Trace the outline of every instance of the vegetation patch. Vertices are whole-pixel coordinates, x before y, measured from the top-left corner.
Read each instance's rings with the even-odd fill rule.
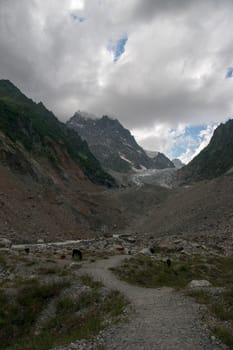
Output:
[[[217,326],[219,327],[215,327],[213,331],[216,336],[225,344],[230,348],[228,349],[233,349],[233,339],[232,328],[230,331],[230,329],[223,326]]]
[[[153,259],[149,257],[142,256],[138,256],[130,259],[126,259],[120,267],[112,269],[120,278],[132,284],[141,286],[154,288],[161,287],[172,287],[177,289],[181,289],[185,287],[193,280],[208,280],[213,286],[221,288],[193,289],[186,290],[186,294],[194,298],[198,303],[206,305],[207,309],[213,320],[210,326],[212,332],[224,343],[233,349],[233,262],[233,258],[229,257],[211,257],[205,258],[201,256],[185,257],[171,257],[172,262],[170,268],[166,262]]]
[[[224,287],[233,285],[233,258],[229,258],[211,257],[207,259],[199,256],[187,257],[182,256],[179,258],[175,257],[170,259],[172,262],[170,268],[166,263],[166,262],[139,255],[130,259],[126,259],[120,267],[111,269],[122,279],[132,284],[150,288],[154,288],[166,286],[167,287],[182,288],[186,287],[188,283],[195,279],[199,280],[206,279],[215,286],[222,286]]]
[[[214,318],[215,322],[211,327],[212,331],[218,338],[222,340],[222,342],[229,346],[230,349],[233,349],[233,287],[222,290],[220,290],[214,293],[210,291],[202,290],[191,290],[187,292],[188,295],[194,298],[197,302],[201,304],[205,304],[209,312]]]
[[[29,281],[19,288],[18,292],[15,298],[9,297],[4,289],[0,290],[0,307],[1,311],[0,318],[0,349],[20,349],[25,348],[20,344],[30,342],[33,327],[36,321],[38,316],[48,302],[53,298],[59,295],[62,289],[68,286],[68,282],[64,282],[42,285],[36,280]]]
[[[75,283],[73,272],[69,270],[65,264],[48,264],[45,258],[37,259],[36,266],[28,264],[30,258],[13,260],[11,256],[2,256],[0,260],[0,266],[3,270],[11,268],[13,272],[14,279],[0,285],[0,350],[46,350],[72,342],[79,339],[88,339],[98,334],[100,330],[116,322],[120,319],[123,312],[127,304],[126,298],[116,291],[109,291],[103,287],[102,283],[95,281],[87,274],[80,276]],[[51,310],[51,306],[53,310],[50,315],[46,310]],[[62,277],[65,273],[65,278]]]

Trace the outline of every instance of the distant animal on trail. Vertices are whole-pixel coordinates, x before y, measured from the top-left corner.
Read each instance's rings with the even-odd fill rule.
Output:
[[[168,267],[171,267],[172,262],[171,261],[168,257],[168,259],[166,261]]]
[[[79,260],[82,260],[83,256],[81,251],[78,249],[73,249],[72,256],[72,258],[79,258]]]
[[[29,254],[30,253],[30,249],[29,248],[25,248],[24,250],[26,254]]]
[[[149,249],[151,254],[154,254],[155,253],[155,249],[152,247],[150,248]]]

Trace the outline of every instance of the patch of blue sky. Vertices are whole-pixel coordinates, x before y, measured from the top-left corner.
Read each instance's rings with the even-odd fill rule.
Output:
[[[108,45],[108,50],[113,53],[113,62],[116,63],[120,58],[125,51],[125,47],[128,40],[128,36],[125,33],[120,39],[116,40],[115,41],[111,40]]]
[[[182,134],[175,137],[175,142],[172,151],[172,158],[178,158],[182,155],[187,151],[187,148],[190,149],[190,152],[195,151],[203,140],[204,136],[202,135],[202,131],[206,130],[208,126],[208,125],[204,124],[200,124],[200,125],[189,126],[184,129],[186,130]]]
[[[229,78],[233,78],[233,67],[229,67],[227,70],[225,78],[228,79]]]

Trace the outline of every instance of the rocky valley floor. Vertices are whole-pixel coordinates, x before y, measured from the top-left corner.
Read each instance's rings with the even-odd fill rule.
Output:
[[[166,246],[164,241],[157,242],[157,252],[149,247],[144,247],[130,236],[118,236],[86,241],[28,245],[13,245],[7,248],[2,248],[0,255],[0,298],[2,314],[1,341],[0,349],[9,350],[27,349],[33,350],[136,349],[194,350],[199,349],[228,349],[213,332],[214,328],[222,326],[229,328],[231,317],[221,321],[220,325],[203,301],[201,305],[187,295],[188,290],[190,295],[212,293],[218,301],[224,291],[232,290],[232,259],[222,256],[211,248],[200,246],[194,242],[177,240]],[[187,288],[189,282],[198,277],[202,280],[206,277],[211,282],[206,288]],[[81,249],[83,253],[83,261],[72,259],[72,249]],[[148,288],[153,276],[157,275],[164,271],[160,284],[156,287],[157,281],[152,282],[153,288]],[[181,284],[167,287],[166,275],[173,281],[183,277]],[[167,256],[172,259],[173,269],[165,268]],[[214,277],[220,267],[222,271],[220,280]],[[232,308],[232,297],[230,297],[228,306]],[[118,278],[110,269],[115,268]],[[146,275],[149,270],[154,275]],[[172,252],[171,245],[176,248]],[[33,311],[30,305],[34,305]]]
[[[84,178],[80,177],[80,188],[75,187],[71,180],[67,188],[62,180],[58,186],[45,186],[14,174],[2,166],[0,185],[0,224],[0,301],[2,313],[0,332],[0,349],[13,350],[130,349],[184,350],[233,348],[232,319],[233,301],[232,290],[233,222],[232,207],[233,175],[229,174],[210,181],[205,181],[191,185],[169,188],[150,183],[110,189],[90,185]],[[210,284],[206,287],[189,291],[187,287],[192,280],[207,280]],[[82,250],[83,261],[73,261],[72,256],[73,249]],[[165,268],[167,258],[171,258],[173,267],[169,270]],[[131,258],[125,263],[124,258]],[[115,268],[114,272],[108,268]]]

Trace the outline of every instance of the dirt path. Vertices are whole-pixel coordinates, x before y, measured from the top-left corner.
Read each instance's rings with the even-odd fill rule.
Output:
[[[227,349],[228,348],[216,342],[211,340],[207,330],[200,320],[199,306],[191,300],[176,292],[170,288],[150,289],[133,286],[118,280],[109,270],[110,267],[117,266],[126,256],[115,256],[107,260],[101,260],[89,265],[84,265],[81,271],[92,275],[96,280],[100,280],[108,287],[118,290],[127,296],[132,305],[132,313],[129,317],[129,322],[115,326],[114,328],[106,330],[103,334],[106,350],[112,350],[114,349],[123,350],[208,350]]]

